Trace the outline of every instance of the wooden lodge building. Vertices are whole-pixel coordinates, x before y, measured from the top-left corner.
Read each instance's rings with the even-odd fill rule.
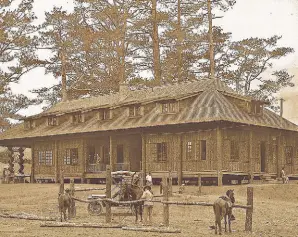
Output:
[[[62,168],[64,172],[64,177],[79,179],[85,182],[94,182],[105,177],[106,164],[110,164],[113,171],[126,170],[147,172],[151,171],[153,178],[160,178],[165,172],[172,171],[173,176],[180,184],[184,178],[197,177],[199,173],[202,177],[215,177],[220,185],[225,177],[236,175],[252,177],[257,177],[263,174],[278,176],[282,167],[285,167],[286,174],[298,174],[298,127],[294,124],[274,113],[264,108],[265,102],[256,100],[238,94],[218,79],[206,79],[179,83],[147,89],[131,90],[125,85],[121,85],[118,93],[63,102],[58,103],[48,110],[40,114],[26,118],[22,124],[13,127],[0,135],[0,146],[32,148],[32,179],[49,179],[58,180]]]

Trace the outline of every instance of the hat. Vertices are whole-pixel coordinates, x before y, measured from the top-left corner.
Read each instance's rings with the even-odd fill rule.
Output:
[[[147,185],[145,186],[144,186],[143,190],[145,191],[147,188],[150,192],[151,189],[151,186]]]

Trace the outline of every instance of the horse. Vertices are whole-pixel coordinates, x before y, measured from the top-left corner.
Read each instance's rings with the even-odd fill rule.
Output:
[[[224,216],[225,226],[225,232],[227,232],[227,221],[226,219],[228,216],[229,232],[231,232],[231,225],[232,207],[235,202],[234,191],[235,190],[229,190],[226,192],[226,196],[222,196],[217,199],[214,203],[213,208],[215,216],[215,234],[217,234],[217,224],[219,228],[219,234],[220,236],[222,231],[221,226],[221,221]]]
[[[119,196],[120,201],[132,200],[132,201],[136,200],[140,200],[142,196],[143,192],[143,190],[141,184],[141,180],[140,175],[135,172],[132,176],[130,184],[125,182],[123,184],[122,182],[121,188],[113,197]],[[140,202],[132,204],[133,210],[134,208],[136,218],[135,220],[136,224],[138,221],[138,215],[140,215],[141,221],[142,222],[143,202]]]
[[[59,206],[60,218],[61,223],[62,221],[62,214],[63,214],[65,222],[67,220],[66,211],[67,209],[68,213],[68,217],[70,220],[70,209],[73,201],[72,200],[70,193],[70,189],[66,189],[65,192],[66,193],[59,193],[58,202]]]

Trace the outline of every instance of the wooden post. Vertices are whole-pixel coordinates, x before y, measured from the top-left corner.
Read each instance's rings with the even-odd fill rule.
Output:
[[[113,145],[113,139],[112,135],[110,135],[109,140],[109,145],[110,161],[110,171],[116,171],[114,165],[114,160]]]
[[[111,197],[111,189],[112,183],[111,168],[108,164],[106,170],[106,198],[110,199]],[[111,221],[111,206],[110,202],[106,202],[106,223],[110,223]]]
[[[30,181],[31,183],[35,183],[35,158],[34,145],[32,145],[31,148],[31,170]]]
[[[282,167],[284,160],[284,147],[282,134],[280,133],[278,140],[278,149],[277,166],[277,177],[280,178],[282,177],[280,175]]]
[[[72,218],[76,216],[76,208],[74,199],[72,199],[71,205],[70,212]],[[75,193],[75,188],[74,181],[73,177],[70,181],[70,194],[72,198],[74,197]]]
[[[182,185],[183,175],[183,142],[182,133],[179,138],[180,142],[180,155],[178,161],[179,159],[178,164],[178,185],[180,186]]]
[[[169,225],[169,204],[164,203],[163,206],[163,222],[164,226],[168,227]],[[167,178],[165,177],[163,177],[163,201],[167,202],[169,200],[168,197],[168,185]]]
[[[253,205],[253,187],[247,187],[247,205],[249,205],[252,207],[247,209],[246,210],[246,218],[245,227],[245,231],[250,231],[251,233],[252,229],[252,221]]]
[[[58,150],[58,141],[56,140],[54,145],[54,149],[55,153],[54,151],[55,163],[55,183],[59,183],[59,164],[58,153],[59,155]]]
[[[201,185],[202,187],[201,179],[201,175],[199,172],[198,177],[198,187],[199,187],[198,192],[199,196],[201,193]]]
[[[141,134],[142,138],[142,166],[141,164],[142,170],[142,176],[143,180],[142,184],[145,185],[146,183],[146,171],[147,173],[146,168],[146,138],[144,134],[143,133]]]
[[[217,153],[216,151],[217,159],[217,163],[218,179],[218,186],[222,186],[222,155],[222,132],[219,127],[217,127],[216,131],[217,141],[216,139],[217,149]]]
[[[253,132],[254,131],[250,130],[249,135],[249,170],[250,178],[249,183],[253,183],[254,176],[253,175],[254,168],[253,155]]]
[[[172,194],[172,171],[169,171],[169,176],[168,189],[168,193],[170,194],[168,194],[171,198]]]
[[[60,194],[64,194],[64,171],[65,170],[61,169],[60,174],[60,187],[59,192]]]

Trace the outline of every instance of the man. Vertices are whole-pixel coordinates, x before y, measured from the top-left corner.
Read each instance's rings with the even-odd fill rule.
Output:
[[[153,224],[152,223],[152,218],[153,202],[152,203],[153,198],[153,194],[151,190],[151,186],[146,185],[144,188],[144,191],[142,196],[141,199],[144,199],[144,225],[147,225],[147,219],[149,216],[149,225]]]
[[[285,170],[284,166],[281,171],[281,175],[283,183],[284,184],[289,182],[289,180],[285,173],[285,172],[284,168]]]
[[[146,185],[151,186],[152,186],[152,179],[151,172],[149,172],[146,177]]]

